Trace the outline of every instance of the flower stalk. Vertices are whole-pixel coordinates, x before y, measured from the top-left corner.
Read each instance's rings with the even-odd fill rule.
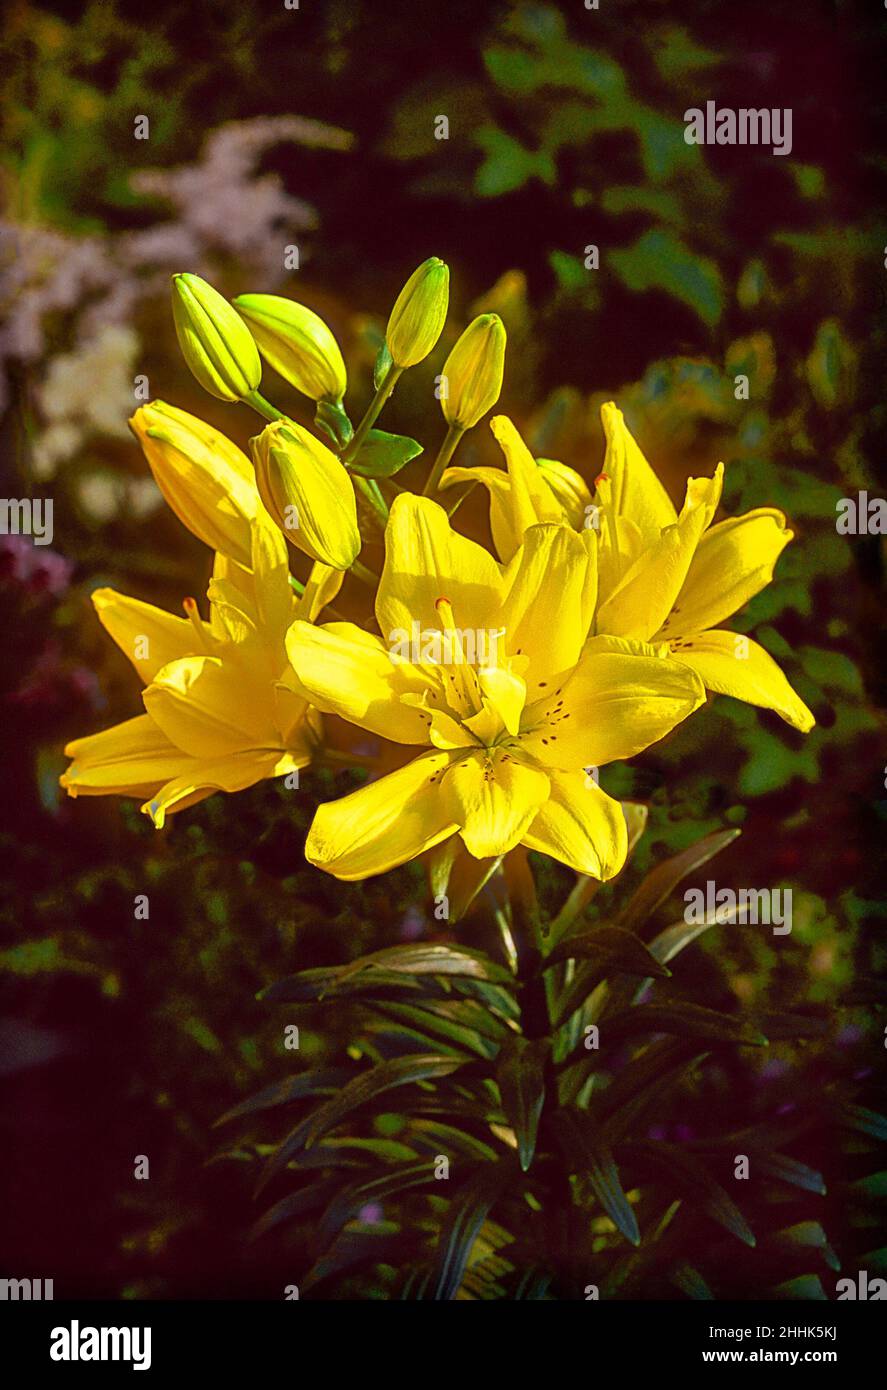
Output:
[[[443,474],[454,454],[465,431],[463,427],[455,423],[450,423],[447,432],[429,476],[423,489],[423,496],[435,497]],[[460,504],[467,492],[459,500]]]

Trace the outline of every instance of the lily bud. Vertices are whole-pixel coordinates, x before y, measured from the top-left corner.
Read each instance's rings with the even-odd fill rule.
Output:
[[[345,467],[329,449],[300,425],[287,420],[274,422],[250,442],[258,490],[265,507],[291,544],[312,558],[338,570],[349,569],[361,549],[353,485]]]
[[[449,267],[437,257],[430,257],[414,271],[399,294],[390,315],[386,332],[386,343],[395,366],[403,369],[414,365],[423,360],[433,349],[443,329],[448,307]]]
[[[448,423],[464,430],[473,427],[498,400],[503,380],[506,331],[498,315],[489,313],[475,318],[462,334],[448,356],[442,373],[446,389],[440,396],[443,413]]]
[[[229,302],[201,277],[191,274],[177,274],[173,276],[172,296],[174,321],[179,344],[186,362],[198,382],[213,396],[226,401],[240,401],[258,388],[263,370],[258,350],[249,329]]]
[[[324,321],[307,307],[282,296],[263,294],[246,294],[237,297],[232,303],[247,324],[264,358],[282,377],[303,394],[316,401],[340,402],[347,387],[346,368],[336,339]]]
[[[251,565],[251,523],[262,510],[252,468],[246,455],[222,434],[191,414],[156,400],[139,408],[128,422],[144,452],[160,492],[175,514],[202,542],[250,569]]]

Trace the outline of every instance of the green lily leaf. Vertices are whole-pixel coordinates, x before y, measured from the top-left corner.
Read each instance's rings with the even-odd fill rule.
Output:
[[[607,1019],[602,1026],[602,1038],[608,1042],[620,1040],[638,1033],[664,1033],[713,1041],[754,1046],[767,1046],[768,1038],[750,1026],[745,1019],[692,1004],[647,1004],[627,1009]]]
[[[451,1202],[441,1227],[437,1247],[432,1282],[432,1298],[436,1301],[446,1301],[454,1298],[462,1281],[475,1241],[491,1208],[508,1183],[514,1170],[506,1159],[492,1164],[485,1164],[470,1177]]]
[[[423,446],[410,437],[392,434],[378,429],[370,429],[354,460],[349,465],[350,470],[363,477],[372,478],[390,477],[396,474],[409,462],[423,452]]]
[[[517,1139],[521,1170],[525,1172],[530,1168],[535,1150],[538,1125],[545,1097],[544,1064],[548,1045],[545,1039],[541,1043],[516,1036],[505,1041],[500,1050],[497,1065],[497,1077],[504,1111]]]
[[[331,439],[336,449],[340,451],[346,447],[353,437],[353,426],[341,403],[321,400],[317,404],[314,424]]]
[[[611,1149],[601,1134],[595,1130],[589,1116],[571,1107],[562,1109],[555,1117],[556,1130],[570,1170],[579,1178],[581,1187],[587,1185],[621,1234],[633,1245],[640,1245],[640,1233],[634,1211],[625,1194]]]
[[[630,928],[640,926],[662,904],[682,879],[702,866],[738,837],[741,832],[737,827],[712,833],[697,841],[682,852],[657,865],[645,878],[636,890],[619,920],[620,926]]]
[[[756,1246],[755,1237],[739,1208],[723,1187],[712,1175],[704,1162],[681,1146],[660,1141],[646,1141],[630,1145],[630,1152],[639,1156],[643,1166],[649,1166],[660,1177],[694,1205],[698,1204],[710,1217],[752,1249]]]
[[[307,1148],[340,1123],[351,1111],[389,1090],[406,1084],[449,1075],[464,1065],[464,1059],[434,1054],[413,1055],[390,1059],[353,1078],[337,1095],[314,1111],[304,1139]]]
[[[337,1067],[312,1070],[290,1077],[268,1086],[231,1109],[214,1122],[216,1128],[233,1120],[309,1096],[336,1092],[352,1075],[350,1068]]]
[[[360,973],[380,971],[411,975],[455,975],[493,982],[514,982],[513,974],[481,951],[435,943],[420,943],[386,948],[355,960],[342,968],[338,978],[339,984],[352,979]]]

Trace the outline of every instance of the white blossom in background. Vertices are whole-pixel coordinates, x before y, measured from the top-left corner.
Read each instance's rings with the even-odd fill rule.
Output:
[[[139,369],[141,342],[132,321],[143,302],[166,292],[169,275],[185,265],[211,275],[216,257],[232,257],[273,290],[286,279],[281,246],[318,226],[317,212],[308,203],[287,193],[277,174],[256,172],[263,155],[281,143],[345,151],[354,141],[349,132],[307,119],[289,116],[226,123],[208,136],[196,163],[166,170],[142,170],[131,177],[134,190],[168,205],[172,216],[145,230],[105,235],[74,235],[43,226],[0,220],[0,417],[9,406],[11,372],[24,370],[30,376],[40,424],[31,459],[35,481],[44,481],[95,438],[124,439],[134,406],[133,377]],[[122,506],[145,515],[154,505],[153,485],[141,494],[129,480],[120,495],[103,473],[83,482],[93,516],[115,515]]]

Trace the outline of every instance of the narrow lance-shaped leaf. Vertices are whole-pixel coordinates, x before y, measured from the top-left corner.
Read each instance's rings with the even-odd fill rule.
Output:
[[[458,1291],[476,1239],[490,1210],[507,1185],[514,1170],[507,1159],[479,1168],[452,1199],[440,1231],[430,1285],[434,1301],[444,1301],[452,1299]]]
[[[420,944],[389,947],[360,958],[343,967],[338,978],[339,983],[352,979],[362,972],[375,970],[412,975],[448,975],[463,976],[490,982],[514,983],[512,974],[481,951],[435,943]]]
[[[310,1146],[340,1123],[351,1111],[383,1093],[406,1084],[450,1075],[465,1064],[463,1059],[431,1054],[423,1054],[390,1059],[353,1078],[337,1095],[314,1111],[305,1139],[306,1146]]]
[[[555,1122],[556,1130],[570,1170],[577,1175],[582,1185],[587,1184],[603,1209],[623,1236],[634,1246],[640,1245],[640,1234],[635,1213],[623,1190],[613,1154],[603,1134],[595,1130],[589,1116],[571,1108],[558,1111]]]
[[[334,1092],[347,1082],[353,1073],[350,1068],[340,1067],[310,1070],[269,1085],[235,1106],[214,1122],[216,1128],[235,1119],[285,1104],[309,1096]]]
[[[753,1046],[767,1046],[768,1039],[740,1017],[723,1013],[697,1005],[683,1003],[679,1004],[646,1004],[627,1009],[605,1020],[601,1027],[602,1042],[609,1043],[640,1033],[664,1033],[721,1042]]]
[[[705,1161],[676,1145],[658,1141],[631,1145],[630,1153],[639,1156],[642,1164],[652,1169],[667,1191],[675,1189],[694,1205],[700,1205],[707,1214],[749,1247],[754,1248],[756,1244],[754,1235],[738,1206],[707,1168]]]
[[[520,1036],[506,1040],[500,1049],[496,1072],[503,1108],[517,1140],[519,1160],[522,1171],[527,1171],[531,1165],[535,1149],[538,1126],[545,1098],[544,1065],[548,1045],[547,1040],[532,1041]]]
[[[633,928],[645,922],[656,909],[670,894],[682,879],[702,866],[734,840],[741,832],[737,827],[708,835],[677,855],[657,865],[640,884],[619,919],[619,924],[624,927]]]
[[[597,976],[614,971],[638,975],[652,975],[664,978],[671,974],[649,950],[635,933],[618,927],[600,927],[563,938],[546,958],[542,967],[546,970],[560,961],[572,958],[592,962]]]

